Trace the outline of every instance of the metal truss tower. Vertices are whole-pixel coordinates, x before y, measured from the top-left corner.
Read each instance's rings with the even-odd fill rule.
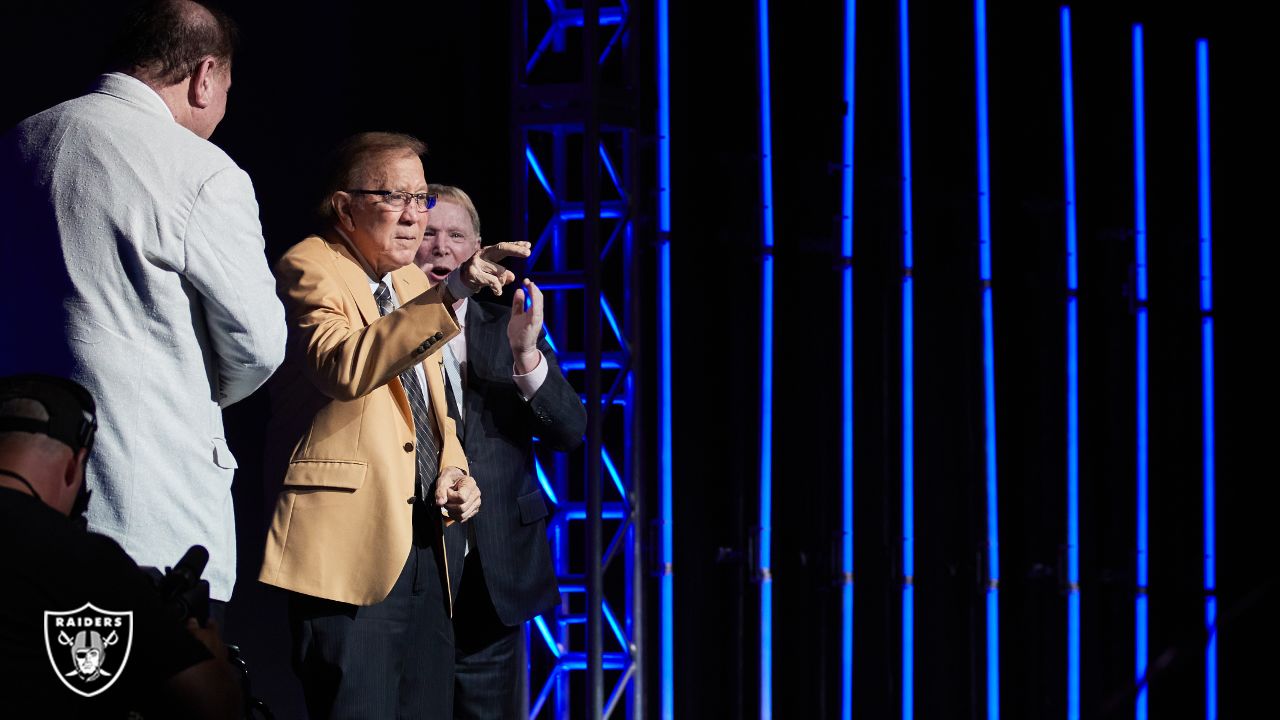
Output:
[[[535,449],[538,478],[555,509],[547,528],[562,598],[556,613],[538,617],[525,628],[527,717],[644,717],[643,606],[644,585],[641,447],[645,428],[637,398],[641,398],[641,298],[634,225],[639,204],[636,152],[639,109],[632,6],[623,0],[607,5],[591,0],[571,8],[562,0],[523,0],[512,7],[511,237],[534,243],[527,272],[547,294],[546,330],[568,379],[581,394],[590,418],[583,452],[568,454]]]

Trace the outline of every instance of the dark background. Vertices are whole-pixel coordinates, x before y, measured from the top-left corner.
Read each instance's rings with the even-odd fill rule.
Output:
[[[1075,5],[1080,277],[1081,278],[1081,563],[1086,717],[1125,717],[1132,713],[1134,459],[1130,23],[1147,23],[1149,250],[1151,279],[1151,710],[1154,717],[1191,717],[1203,704],[1194,38],[1211,39],[1222,716],[1265,704],[1277,629],[1270,440],[1276,426],[1268,321],[1273,318],[1274,121],[1264,112],[1276,65],[1264,49],[1272,42],[1246,3],[1088,3]],[[673,290],[676,446],[676,710],[681,717],[756,717],[758,610],[749,551],[757,524],[760,204],[754,4],[672,3]],[[254,178],[270,259],[312,230],[313,183],[324,149],[355,130],[384,129],[415,133],[430,145],[426,177],[468,189],[484,217],[486,241],[508,238],[510,5],[231,2],[223,4],[242,26],[228,115],[213,138]],[[1003,708],[1008,717],[1062,717],[1065,696],[1064,238],[1058,11],[1052,2],[993,2],[988,8],[999,469]],[[781,717],[834,717],[839,710],[839,208],[841,3],[774,4],[772,20],[777,306],[774,507],[775,711]],[[917,703],[922,717],[977,717],[983,702],[981,340],[978,284],[972,4],[913,2],[917,396]],[[896,713],[899,683],[899,173],[896,2],[859,3],[855,199],[855,711],[875,718]],[[78,93],[96,76],[113,3],[10,4],[0,11],[0,62],[10,69],[0,128]],[[227,630],[253,663],[255,688],[284,718],[300,714],[279,598],[254,582],[266,520],[261,489],[261,432],[269,409],[260,393],[226,413],[234,447],[243,574]],[[639,229],[652,233],[653,193],[638,193]],[[631,42],[652,57],[652,20],[641,21]],[[641,106],[653,107],[652,67],[634,90]],[[632,5],[637,18],[652,17],[649,2]]]

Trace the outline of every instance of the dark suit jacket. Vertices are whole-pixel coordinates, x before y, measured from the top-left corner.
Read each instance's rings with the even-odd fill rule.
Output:
[[[510,308],[470,299],[464,322],[467,346],[467,377],[464,398],[464,421],[459,427],[470,469],[482,493],[481,511],[467,523],[455,523],[446,533],[462,534],[470,524],[474,533],[470,552],[479,552],[485,580],[498,616],[505,625],[514,626],[552,608],[560,599],[546,534],[547,500],[534,474],[532,438],[536,436],[545,447],[565,452],[581,446],[587,416],[578,394],[564,377],[544,335],[538,343],[548,365],[547,378],[528,403],[522,398],[512,378],[514,360],[506,334]],[[461,542],[448,541],[451,576],[463,568]],[[453,581],[455,592],[461,583]]]

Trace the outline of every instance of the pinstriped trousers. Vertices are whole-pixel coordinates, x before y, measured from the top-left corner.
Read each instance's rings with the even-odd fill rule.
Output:
[[[430,535],[432,506],[417,502],[414,516],[415,540],[398,580],[385,601],[368,606],[358,606],[292,593],[288,606],[293,639],[293,663],[302,685],[310,720],[419,720],[450,719],[452,715],[454,660],[454,634],[443,591],[444,581],[437,558],[437,542]]]

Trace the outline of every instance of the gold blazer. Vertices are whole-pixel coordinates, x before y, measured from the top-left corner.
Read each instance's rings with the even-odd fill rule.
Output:
[[[402,307],[381,318],[364,269],[336,233],[329,237],[310,236],[290,249],[276,265],[277,288],[285,306],[289,335],[285,361],[272,382],[272,414],[267,443],[268,481],[282,476],[259,578],[262,582],[308,595],[359,605],[377,603],[388,595],[403,567],[412,545],[416,439],[413,416],[398,375],[416,362],[423,362],[437,439],[443,437],[440,467],[454,466],[470,472],[445,402],[440,350],[460,330],[452,309],[442,301],[443,286],[429,288],[427,276],[413,264],[390,273]]]

